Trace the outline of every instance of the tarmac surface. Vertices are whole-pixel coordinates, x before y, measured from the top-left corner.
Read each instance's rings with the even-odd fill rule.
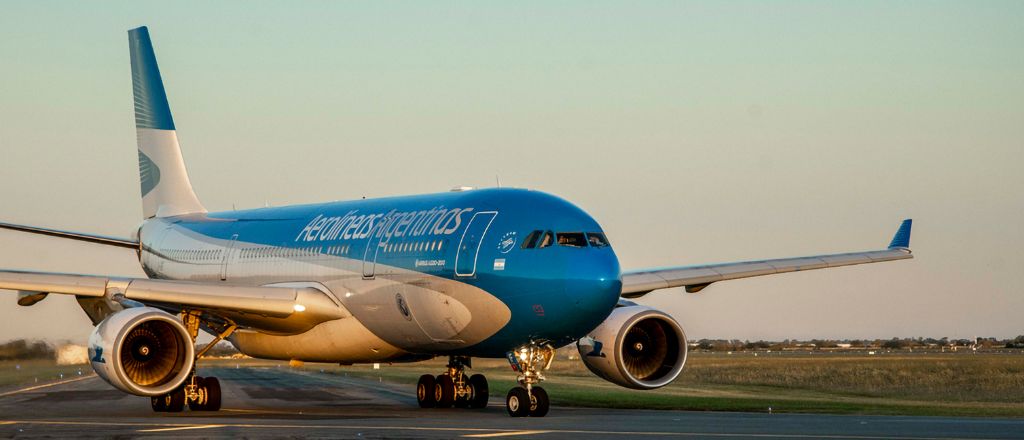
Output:
[[[553,407],[547,418],[510,418],[504,410],[504,390],[494,390],[488,409],[419,409],[411,389],[343,376],[295,371],[285,368],[201,368],[200,375],[219,377],[223,390],[223,410],[216,412],[153,413],[148,399],[126,395],[93,376],[50,386],[0,391],[0,438],[48,437],[59,438],[103,437],[130,438],[134,437],[195,438],[221,437],[244,438],[264,437],[397,438],[579,438],[594,439],[603,438],[822,439],[1024,439],[1024,420],[1007,419],[769,414],[598,409]]]

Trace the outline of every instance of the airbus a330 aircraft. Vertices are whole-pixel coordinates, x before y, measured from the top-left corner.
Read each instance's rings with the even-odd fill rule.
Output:
[[[142,27],[128,31],[144,219],[131,240],[4,223],[4,228],[135,250],[147,277],[139,279],[55,273],[0,271],[0,289],[19,291],[18,304],[29,307],[52,294],[73,295],[96,327],[88,340],[91,364],[99,376],[123,392],[150,397],[154,411],[218,410],[222,404],[218,379],[196,376],[195,360],[214,344],[225,339],[243,353],[258,358],[340,363],[411,362],[447,355],[448,368],[438,376],[422,375],[416,389],[419,406],[482,408],[488,403],[489,387],[484,375],[468,375],[472,358],[507,358],[521,385],[507,392],[506,407],[511,416],[545,416],[550,404],[541,383],[557,348],[575,342],[584,363],[594,374],[626,388],[653,389],[670,383],[683,371],[688,345],[682,327],[666,313],[628,301],[658,289],[681,287],[695,293],[718,281],[797,271],[913,258],[909,246],[911,220],[905,220],[886,250],[698,266],[622,271],[615,253],[597,221],[572,203],[547,193],[516,189],[464,189],[434,194],[213,213],[203,207],[190,185],[148,30]],[[201,350],[195,342],[200,328],[217,337]]]

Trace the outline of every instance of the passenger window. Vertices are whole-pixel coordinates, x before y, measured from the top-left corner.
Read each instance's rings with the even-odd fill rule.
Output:
[[[554,241],[554,235],[551,231],[547,231],[543,236],[539,245],[539,248],[544,248],[552,245]]]
[[[569,232],[561,232],[557,234],[558,243],[560,246],[579,247],[586,247],[586,240],[583,233]]]
[[[531,249],[536,247],[538,240],[543,232],[539,230],[534,230],[528,234],[524,241],[522,245],[522,249]]]
[[[604,234],[600,233],[593,233],[587,233],[588,242],[591,247],[605,247],[610,246]]]

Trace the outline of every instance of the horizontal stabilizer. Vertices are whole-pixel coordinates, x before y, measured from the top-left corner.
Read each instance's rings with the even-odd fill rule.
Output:
[[[59,230],[23,225],[4,223],[0,223],[0,228],[55,237],[88,242],[96,244],[100,244],[135,249],[139,249],[139,242],[130,239],[111,237],[106,236]]]

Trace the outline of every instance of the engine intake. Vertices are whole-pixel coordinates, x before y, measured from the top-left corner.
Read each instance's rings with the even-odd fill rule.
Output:
[[[95,328],[89,339],[89,354],[92,367],[100,377],[115,387],[128,393],[143,396],[158,396],[174,390],[187,380],[194,364],[194,346],[189,332],[175,316],[155,308],[141,307],[123,310],[108,317]]]
[[[637,305],[616,307],[609,317],[586,337],[577,341],[577,347],[584,363],[594,374],[616,384],[633,389],[652,389],[661,387],[671,382],[682,372],[687,356],[687,342],[684,331],[672,317],[653,308]]]

